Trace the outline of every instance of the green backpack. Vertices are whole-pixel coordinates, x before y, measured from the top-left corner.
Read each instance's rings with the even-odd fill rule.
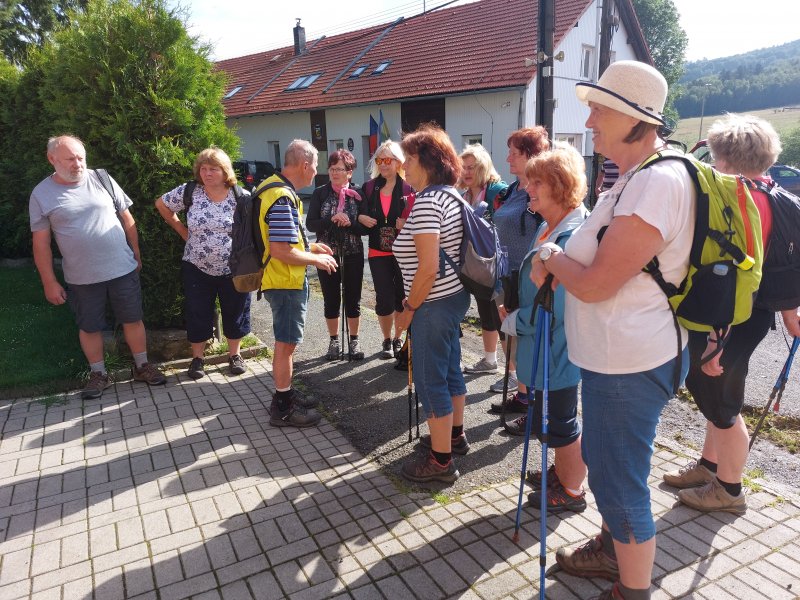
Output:
[[[750,317],[761,278],[763,255],[760,216],[743,177],[719,173],[709,165],[675,150],[665,150],[652,155],[640,165],[639,171],[664,160],[679,160],[683,162],[693,182],[697,195],[694,234],[690,254],[690,264],[687,276],[678,287],[665,281],[660,271],[657,256],[643,269],[653,277],[667,296],[676,320],[689,330],[710,332],[715,331],[724,337],[729,326],[744,322]]]

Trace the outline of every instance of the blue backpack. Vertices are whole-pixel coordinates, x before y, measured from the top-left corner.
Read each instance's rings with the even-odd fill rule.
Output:
[[[472,207],[462,198],[455,188],[448,186],[429,186],[426,190],[439,191],[457,200],[460,204],[463,235],[459,253],[459,261],[457,265],[440,247],[440,271],[443,275],[446,262],[454,270],[462,284],[476,299],[491,300],[501,293],[500,279],[508,275],[508,261],[506,249],[501,246],[494,226],[476,214]]]

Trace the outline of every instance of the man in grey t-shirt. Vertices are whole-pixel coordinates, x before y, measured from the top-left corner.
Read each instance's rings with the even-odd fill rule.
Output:
[[[147,359],[145,330],[142,318],[141,293],[138,274],[141,264],[136,226],[129,209],[132,202],[112,179],[114,197],[105,189],[96,172],[87,170],[85,148],[80,140],[71,136],[57,136],[48,141],[47,158],[56,171],[37,185],[32,192],[29,204],[34,260],[41,278],[47,300],[54,305],[69,303],[77,321],[81,346],[90,366],[90,378],[82,394],[83,398],[98,398],[112,383],[104,364],[102,331],[105,324],[106,298],[110,300],[117,321],[122,323],[124,335],[135,361],[133,379],[153,385],[163,385],[167,380]],[[63,258],[63,268],[67,289],[61,286],[54,273],[51,246],[51,231]]]

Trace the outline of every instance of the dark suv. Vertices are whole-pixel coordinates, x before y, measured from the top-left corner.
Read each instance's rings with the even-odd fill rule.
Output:
[[[269,161],[242,160],[233,162],[233,167],[238,179],[248,191],[252,191],[260,182],[275,173],[275,168]]]

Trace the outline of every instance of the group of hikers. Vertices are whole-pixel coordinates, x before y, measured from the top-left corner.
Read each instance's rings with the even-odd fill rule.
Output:
[[[663,477],[684,504],[702,511],[744,512],[747,506],[741,478],[748,452],[748,433],[741,415],[749,358],[774,321],[775,311],[756,303],[749,318],[722,331],[698,332],[679,326],[661,288],[644,268],[656,256],[662,279],[678,287],[688,274],[698,192],[682,160],[662,160],[641,168],[647,160],[667,147],[663,131],[667,83],[658,71],[642,62],[620,61],[610,65],[596,84],[578,82],[575,93],[590,109],[586,124],[613,177],[597,186],[603,190],[591,214],[584,205],[587,182],[583,157],[571,146],[551,142],[543,127],[523,128],[509,135],[507,161],[515,182],[503,183],[483,146],[470,144],[459,154],[444,130],[430,124],[379,146],[371,159],[372,179],[361,187],[351,182],[357,160],[345,149],[328,157],[329,182],[313,191],[306,220],[297,190],[311,186],[318,169],[318,152],[308,141],[296,140],[287,147],[283,168],[255,188],[265,262],[260,289],[271,308],[274,337],[273,375],[276,390],[270,405],[270,425],[308,427],[321,421],[314,401],[292,388],[294,351],[303,338],[309,295],[307,266],[317,268],[330,340],[326,358],[365,358],[359,336],[365,236],[383,342],[378,355],[386,360],[400,355],[404,332],[410,342],[413,379],[430,432],[419,440],[425,451],[401,466],[404,477],[416,482],[453,482],[460,476],[452,454],[463,455],[471,449],[464,428],[465,374],[498,373],[498,340],[507,356],[507,372],[490,390],[510,392],[491,410],[503,413],[505,429],[516,436],[532,431],[542,439],[542,402],[548,397],[547,444],[555,450],[555,462],[546,472],[528,472],[531,504],[556,512],[580,512],[586,508],[586,477],[603,522],[597,536],[576,548],[559,548],[555,559],[566,572],[583,577],[605,577],[615,583],[598,598],[649,599],[656,544],[648,484],[655,433],[661,412],[683,380],[708,423],[702,457]],[[160,386],[166,378],[147,360],[138,275],[141,264],[136,229],[124,191],[100,171],[87,170],[85,147],[76,137],[63,135],[50,139],[46,154],[55,171],[33,190],[30,203],[34,256],[48,302],[71,305],[91,374],[82,397],[95,399],[112,383],[103,364],[102,337],[107,297],[134,355],[133,379]],[[250,330],[250,293],[235,290],[229,266],[234,211],[242,195],[227,154],[211,147],[196,156],[193,184],[182,184],[155,200],[160,215],[186,242],[181,270],[186,300],[185,321],[193,358],[186,374],[193,379],[204,377],[203,349],[212,332],[215,300],[219,300],[231,375],[245,372],[239,342]],[[476,215],[493,222],[511,273],[495,300],[478,299],[484,354],[474,365],[462,365],[460,325],[472,301],[455,268],[466,233],[461,216],[466,202]],[[768,196],[756,183],[774,185],[764,174],[781,152],[779,137],[769,124],[754,116],[732,114],[712,124],[708,141],[718,172],[743,175],[759,214],[762,246],[769,246],[774,224]],[[553,290],[548,351],[537,352],[538,296],[543,285]],[[52,267],[51,231],[61,251],[66,289],[60,285]],[[779,311],[788,335],[800,336],[798,309]],[[548,360],[549,380],[544,394],[543,361]],[[305,228],[317,234],[310,243]]]

